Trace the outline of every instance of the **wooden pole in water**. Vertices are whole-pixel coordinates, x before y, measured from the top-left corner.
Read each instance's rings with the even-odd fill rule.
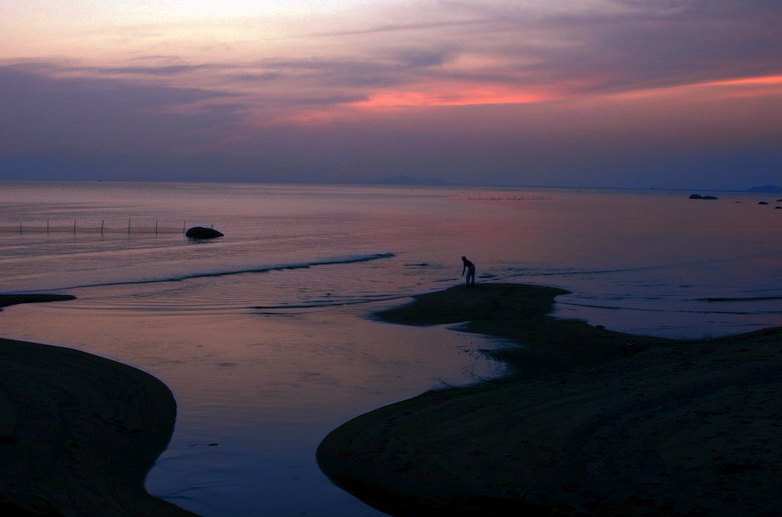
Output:
[[[76,220],[74,220],[73,227],[73,233],[75,236],[76,232]]]
[[[48,218],[46,221],[46,233],[49,234],[50,228],[50,222]]]
[[[127,231],[129,235],[131,232],[131,220],[129,217],[128,222],[128,229]]]
[[[101,231],[100,229],[101,235],[103,235],[104,231],[104,226],[105,220],[102,219],[101,226]]]
[[[158,235],[158,222],[156,219],[155,226],[155,235]]]

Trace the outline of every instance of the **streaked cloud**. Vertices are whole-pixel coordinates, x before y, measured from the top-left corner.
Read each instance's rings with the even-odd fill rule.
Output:
[[[614,146],[614,141],[595,142],[591,134],[607,135],[640,154],[649,141],[673,145],[682,139],[700,150],[711,145],[764,148],[780,131],[779,110],[782,70],[782,3],[768,0],[725,1],[717,0],[587,0],[576,3],[492,0],[483,2],[444,0],[328,3],[300,1],[277,4],[227,0],[221,4],[167,0],[58,3],[38,0],[0,7],[0,133],[7,138],[0,150],[62,148],[99,148],[103,150],[168,149],[185,155],[195,149],[244,155],[247,163],[281,163],[282,158],[258,152],[260,141],[274,141],[277,148],[329,155],[326,149],[300,149],[299,141],[330,141],[334,149],[349,149],[338,138],[358,138],[374,146],[377,160],[365,157],[366,174],[377,174],[405,160],[388,152],[388,140],[405,132],[462,156],[457,128],[473,128],[472,142],[506,157],[498,169],[507,170],[515,158],[561,175],[567,167],[551,165],[566,154],[558,146],[585,150],[594,145]],[[458,163],[441,155],[437,166],[421,152],[415,155],[429,171],[446,169]],[[502,136],[509,130],[523,133],[534,149]],[[497,181],[511,181],[507,173],[494,172]],[[723,137],[715,135],[714,125],[722,126]],[[748,129],[752,142],[735,128]],[[526,124],[535,125],[537,132],[526,132]],[[542,152],[559,153],[547,160]],[[284,134],[298,142],[280,141]]]

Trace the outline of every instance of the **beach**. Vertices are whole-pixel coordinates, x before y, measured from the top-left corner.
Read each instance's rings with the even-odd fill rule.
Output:
[[[461,331],[496,336],[515,343],[485,352],[508,364],[507,376],[463,387],[434,390],[362,415],[330,433],[318,448],[318,463],[332,481],[381,511],[394,515],[633,515],[772,515],[780,504],[781,435],[782,328],[708,340],[686,341],[629,335],[549,315],[556,297],[568,291],[541,286],[483,283],[469,289],[461,286],[414,297],[414,302],[374,314],[376,318],[392,323],[422,326],[449,324]],[[144,491],[143,477],[170,440],[177,408],[170,390],[155,378],[129,366],[71,349],[3,339],[0,343],[0,452],[3,462],[0,508],[8,515],[193,515]],[[72,296],[3,295],[2,304],[69,300]]]
[[[761,195],[724,194],[715,202],[692,201],[680,192],[491,188],[419,188],[374,186],[160,183],[3,182],[0,216],[14,231],[0,232],[1,293],[57,293],[57,298],[37,294],[9,301],[62,301],[18,304],[0,313],[0,336],[5,339],[61,346],[131,366],[158,378],[176,396],[176,425],[168,443],[166,436],[143,485],[152,496],[205,517],[270,515],[288,517],[329,514],[344,517],[367,517],[380,514],[324,476],[316,459],[317,448],[330,432],[359,415],[426,393],[421,400],[474,391],[492,398],[494,386],[506,383],[510,399],[559,400],[553,385],[585,397],[597,389],[583,372],[614,367],[648,373],[632,375],[627,394],[607,372],[604,399],[589,399],[584,407],[620,408],[633,402],[634,391],[653,394],[655,374],[682,383],[691,369],[677,365],[717,356],[717,348],[692,360],[666,354],[669,348],[681,354],[678,340],[734,335],[782,325],[782,271],[779,267],[780,212],[757,204]],[[484,430],[507,427],[497,441],[507,443],[509,457],[524,457],[515,439],[530,441],[499,408],[476,398],[476,413],[463,415],[477,441]],[[178,232],[153,233],[157,222],[161,230],[214,224],[226,237],[194,243]],[[537,416],[524,416],[543,430],[555,428],[574,444],[564,421],[549,423],[558,413],[542,409]],[[514,475],[511,489],[556,496],[556,491],[499,468],[497,476]],[[478,285],[468,293],[460,291],[463,254],[476,264]],[[17,430],[3,430],[5,455],[18,448]],[[492,465],[466,477],[472,485],[493,475]],[[399,306],[422,292],[426,310]],[[91,393],[118,390],[111,382],[78,389]],[[80,376],[66,372],[37,380],[68,382]],[[563,402],[562,411],[604,416]],[[459,451],[479,451],[455,440],[442,442]],[[52,396],[29,400],[87,401],[84,396],[57,399]],[[741,365],[759,351],[735,353]],[[448,461],[475,461],[476,455],[464,453]],[[424,452],[437,450],[435,442],[412,448]],[[379,462],[370,475],[380,475],[390,463]],[[391,309],[380,318],[366,315]]]
[[[0,465],[0,511],[5,515],[129,515],[172,516],[192,514],[147,493],[143,483],[147,472],[170,439],[176,414],[176,403],[169,389],[154,377],[134,368],[93,355],[69,349],[0,338]],[[2,295],[0,299],[0,307],[20,303],[69,300],[74,297],[65,295]]]
[[[394,515],[712,515],[777,515],[781,501],[782,427],[782,328],[708,340],[678,341],[620,334],[577,321],[548,317],[555,297],[568,292],[544,287],[504,284],[480,284],[474,288],[457,287],[417,297],[408,305],[378,313],[377,318],[408,325],[463,324],[459,330],[491,334],[517,343],[491,353],[509,363],[509,374],[501,379],[458,388],[435,390],[363,415],[334,430],[318,448],[320,467],[334,482],[375,507]]]

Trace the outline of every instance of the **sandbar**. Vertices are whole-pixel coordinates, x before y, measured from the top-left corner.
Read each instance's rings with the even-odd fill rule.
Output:
[[[65,348],[0,338],[0,487],[0,515],[96,516],[111,515],[181,516],[193,514],[147,493],[143,485],[146,474],[170,440],[176,415],[176,403],[170,390],[156,378],[135,368],[87,353]],[[0,307],[21,303],[66,300],[74,298],[67,295],[0,295]]]
[[[31,294],[0,294],[0,311],[2,311],[2,307],[26,303],[36,303],[62,301],[66,301],[75,299],[74,295],[64,295],[40,293],[33,293]]]
[[[505,377],[464,387],[435,390],[360,416],[329,433],[318,449],[318,463],[332,481],[373,506],[392,515],[486,516],[491,515],[702,515],[721,516],[780,515],[782,506],[782,327],[710,340],[680,341],[617,333],[579,321],[558,319],[549,316],[555,297],[567,294],[565,290],[514,284],[479,284],[473,288],[458,287],[415,297],[413,303],[375,315],[382,320],[410,325],[461,324],[460,330],[498,336],[517,344],[489,352],[508,363],[510,372]]]

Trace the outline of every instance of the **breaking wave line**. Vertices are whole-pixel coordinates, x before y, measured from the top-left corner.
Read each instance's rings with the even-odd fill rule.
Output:
[[[233,270],[217,271],[194,273],[155,279],[127,280],[86,284],[42,290],[48,292],[72,289],[126,285],[133,285],[184,281],[192,279],[207,278],[254,273],[265,273],[273,271],[296,270],[319,266],[351,264],[374,261],[394,257],[395,253],[374,253],[376,254],[348,256],[320,259],[304,262],[299,262],[284,264],[280,264]]]

